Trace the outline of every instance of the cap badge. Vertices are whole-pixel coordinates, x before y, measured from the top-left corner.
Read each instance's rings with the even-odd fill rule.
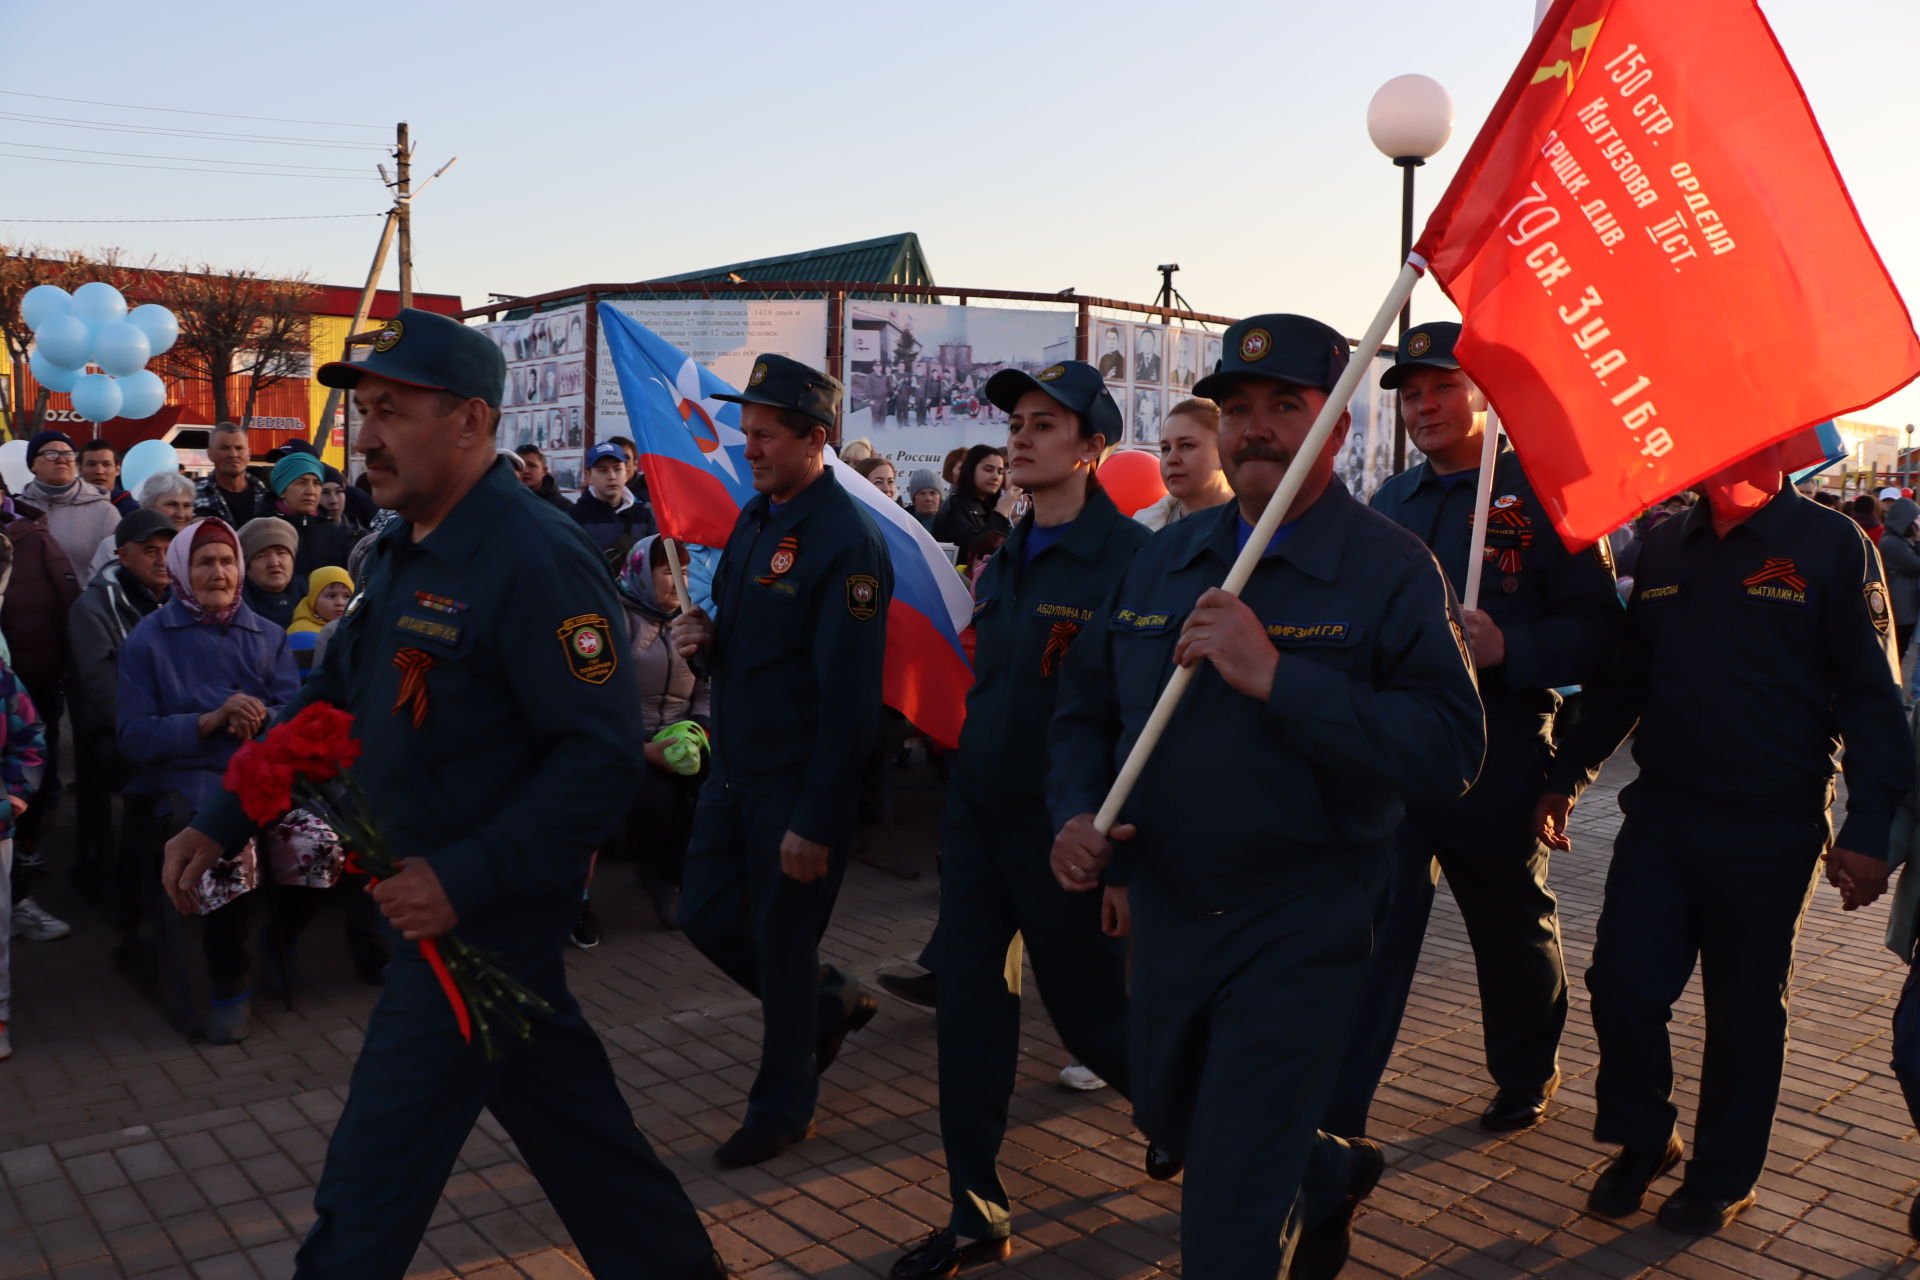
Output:
[[[769,370],[764,362],[757,362],[753,368],[748,383],[750,387],[759,386],[765,379]]]
[[[1425,355],[1431,349],[1431,336],[1424,332],[1417,332],[1409,336],[1407,347],[1408,353],[1411,357],[1417,358]]]
[[[1038,375],[1037,381],[1044,382],[1049,382],[1057,379],[1064,375],[1065,369],[1063,365],[1057,364],[1048,368]]]
[[[396,347],[404,335],[404,322],[397,318],[389,321],[373,342],[375,352],[384,353]]]
[[[1239,355],[1242,361],[1248,363],[1256,363],[1263,359],[1271,351],[1272,341],[1270,333],[1262,328],[1255,328],[1244,334],[1239,345]]]

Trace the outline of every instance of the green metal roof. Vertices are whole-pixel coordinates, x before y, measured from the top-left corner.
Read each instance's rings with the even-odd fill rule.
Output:
[[[909,232],[824,248],[762,258],[651,279],[666,283],[727,283],[735,274],[744,280],[925,285],[935,284],[916,233]],[[640,289],[597,294],[603,300],[670,300],[687,298],[686,293],[662,293]],[[782,290],[759,291],[745,290],[731,291],[725,296],[742,299],[766,299],[822,296],[818,291]],[[580,295],[541,303],[547,312],[584,301],[584,292]],[[897,296],[878,290],[850,292],[848,296],[891,301]],[[505,319],[520,319],[532,313],[524,307],[505,311]]]
[[[747,281],[842,282],[869,282],[877,284],[931,285],[935,283],[916,234],[910,232],[828,247],[767,257],[656,278],[664,283],[725,282],[736,275]],[[803,296],[793,291],[784,290],[761,293],[743,292],[732,296],[765,298]],[[618,296],[632,298],[675,296],[636,291]]]

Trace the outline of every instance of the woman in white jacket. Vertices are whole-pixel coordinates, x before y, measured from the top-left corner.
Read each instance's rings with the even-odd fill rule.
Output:
[[[1168,494],[1159,501],[1133,514],[1134,519],[1152,529],[1160,529],[1195,512],[1220,506],[1234,496],[1223,476],[1218,449],[1219,408],[1209,399],[1192,398],[1182,401],[1167,416],[1160,435],[1161,475]]]

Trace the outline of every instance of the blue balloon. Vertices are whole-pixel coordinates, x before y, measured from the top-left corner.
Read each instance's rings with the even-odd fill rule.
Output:
[[[47,362],[65,368],[77,370],[84,367],[90,355],[93,340],[92,329],[75,316],[55,316],[35,331],[35,343]]]
[[[100,423],[119,417],[123,398],[121,389],[113,378],[104,374],[84,374],[78,379],[71,394],[73,409],[81,417],[89,422]]]
[[[43,284],[30,289],[21,297],[20,314],[29,329],[36,330],[49,319],[70,314],[72,306],[72,297],[65,290],[53,285]]]
[[[148,303],[134,308],[126,315],[127,322],[141,329],[149,339],[151,356],[158,356],[169,350],[178,339],[180,329],[176,316],[167,308],[159,304]]]
[[[146,440],[134,445],[125,455],[122,462],[121,484],[129,491],[135,491],[143,481],[157,473],[178,471],[180,466],[178,454],[174,446],[159,440]],[[123,417],[147,416],[128,413],[123,410]]]
[[[127,306],[124,296],[113,286],[104,282],[96,281],[82,285],[73,292],[71,314],[95,329],[105,324],[122,321],[127,317]]]
[[[165,405],[167,393],[165,383],[157,374],[149,370],[142,369],[116,380],[123,396],[119,416],[128,419],[143,419],[149,417]],[[123,460],[123,484],[127,489],[134,486],[124,478],[128,463]]]
[[[81,373],[79,369],[60,366],[48,361],[42,351],[37,347],[30,353],[29,366],[33,377],[38,384],[52,392],[61,393],[70,392]]]
[[[91,356],[92,362],[111,375],[122,377],[137,373],[144,368],[150,353],[150,344],[146,334],[141,328],[125,321],[102,324],[95,332]]]

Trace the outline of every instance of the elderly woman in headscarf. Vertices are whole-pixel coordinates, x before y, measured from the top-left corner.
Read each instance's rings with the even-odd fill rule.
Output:
[[[317,569],[325,566],[344,567],[356,537],[328,518],[322,508],[325,467],[321,460],[308,452],[292,450],[274,464],[268,482],[277,500],[273,513],[293,527],[297,537],[294,572],[296,580],[307,578]]]
[[[120,653],[117,694],[118,746],[136,772],[131,788],[155,797],[159,828],[153,836],[154,862],[165,836],[185,825],[222,786],[223,771],[241,743],[259,734],[298,691],[298,674],[283,631],[255,614],[243,600],[240,543],[230,525],[203,517],[178,534],[167,552],[171,599],[132,630]],[[216,865],[199,885],[204,955],[211,996],[203,1033],[212,1043],[234,1043],[246,1036],[249,1018],[249,965],[246,928],[247,892],[257,881],[257,871],[250,850]]]

